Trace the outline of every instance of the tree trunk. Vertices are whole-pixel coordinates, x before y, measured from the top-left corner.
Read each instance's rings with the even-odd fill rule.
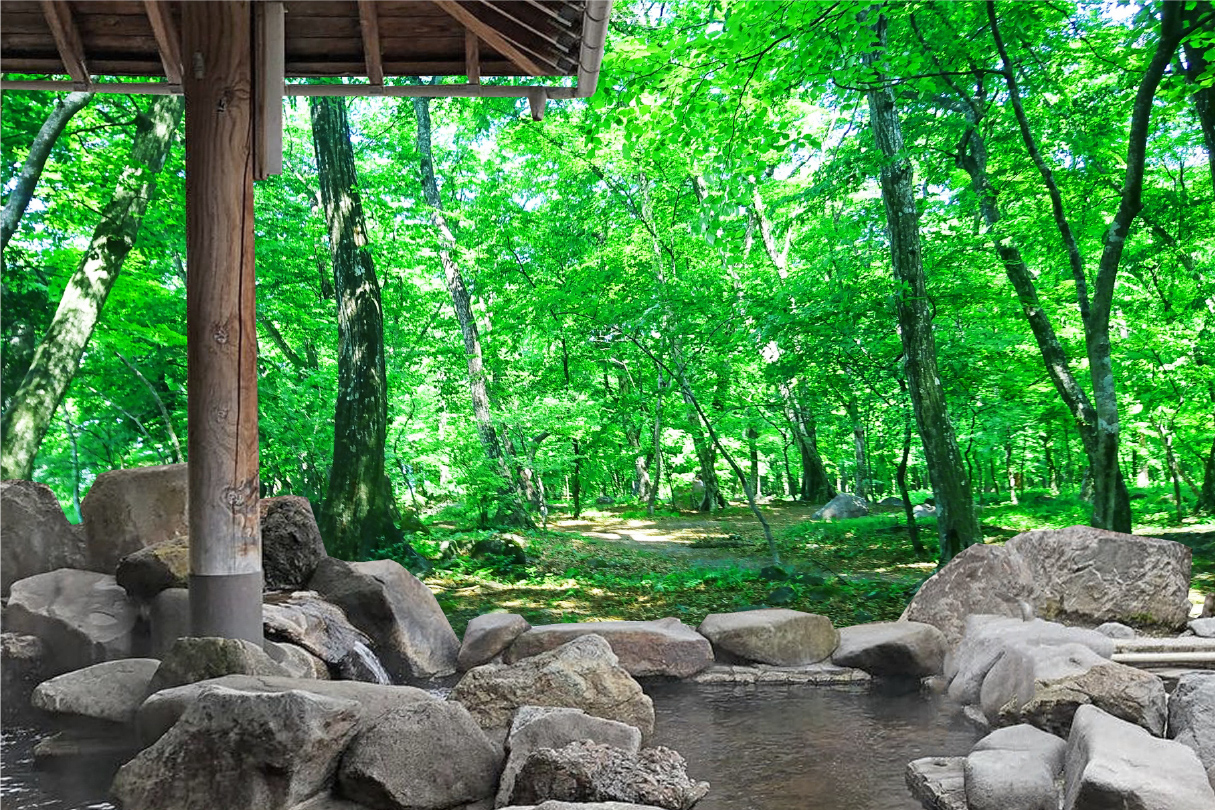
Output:
[[[894,275],[899,289],[896,303],[908,382],[934,494],[941,551],[940,562],[944,564],[964,548],[982,540],[970,487],[947,410],[938,368],[922,255],[911,164],[904,152],[902,132],[892,89],[884,88],[868,92],[870,119],[876,142],[886,159],[879,173],[889,232]],[[886,19],[880,15],[874,28],[880,50],[886,48]],[[879,54],[866,57],[870,64],[877,64]]]
[[[5,249],[16,230],[33,194],[50,153],[65,127],[72,117],[87,105],[93,96],[92,92],[73,92],[56,100],[54,108],[35,137],[0,217],[0,250]]]
[[[181,97],[167,96],[152,102],[146,115],[140,115],[128,162],[104,211],[78,268],[68,282],[53,320],[34,354],[33,360],[3,417],[0,462],[2,478],[31,478],[34,460],[55,411],[78,368],[84,350],[97,323],[106,300],[137,237],[144,215],[155,190],[157,176],[164,164],[185,106]]]
[[[395,520],[395,501],[385,467],[387,412],[387,384],[380,287],[371,255],[359,191],[345,100],[337,97],[315,97],[310,100],[311,124],[323,208],[328,232],[338,316],[339,351],[333,463],[320,521],[323,535],[335,556],[368,559],[378,548],[404,539]]]
[[[1200,500],[1196,509],[1210,514],[1215,513],[1215,441],[1213,441],[1211,448],[1207,455],[1204,466],[1204,474]]]
[[[801,476],[797,489],[790,480],[790,496],[797,495],[802,502],[819,503],[828,501],[836,495],[836,489],[832,484],[821,459],[817,445],[816,422],[813,414],[791,387],[786,386],[783,391],[785,402],[786,417],[790,424],[801,461]]]
[[[1012,505],[1018,505],[1019,503],[1017,492],[1018,488],[1018,483],[1015,476],[1013,466],[1013,441],[1010,431],[1005,446],[1005,474],[1009,492],[1010,501]]]
[[[846,408],[851,422],[854,445],[855,465],[855,495],[866,500],[869,496],[869,479],[868,462],[866,452],[864,426],[860,417],[858,400],[854,394],[848,400]]]
[[[716,471],[716,450],[714,444],[706,439],[701,427],[701,422],[690,395],[685,386],[684,399],[689,408],[687,416],[689,433],[691,434],[700,469],[699,480],[703,487],[699,492],[693,487],[693,509],[702,512],[712,512],[727,504],[720,490],[720,484]]]
[[[646,494],[647,502],[647,514],[653,517],[658,496],[658,491],[663,474],[662,431],[663,397],[665,383],[660,370],[656,395],[655,414],[652,435],[652,443],[654,450],[654,473],[652,477],[649,490]]]
[[[1210,40],[1192,36],[1186,36],[1183,46],[1186,59],[1186,74],[1197,87],[1192,97],[1199,120],[1208,156],[1208,163],[1213,189],[1215,189],[1215,86],[1211,86],[1209,79],[1204,83],[1199,79],[1209,70],[1210,62],[1208,55],[1211,49]],[[1204,27],[1209,31],[1212,25],[1212,16],[1215,11],[1210,0],[1199,0],[1191,6],[1188,2],[1183,13],[1187,29],[1198,32]]]
[[[749,449],[750,463],[750,482],[753,492],[757,498],[761,496],[761,491],[759,469],[759,458],[757,442],[760,433],[753,427],[748,427],[746,434]]]
[[[896,470],[896,479],[903,505],[909,538],[917,557],[925,555],[926,551],[920,538],[918,527],[914,515],[914,509],[909,494],[907,484],[907,469],[911,445],[912,435],[911,414],[906,412],[904,422],[904,436],[901,457]],[[900,385],[906,388],[906,383],[900,379]]]

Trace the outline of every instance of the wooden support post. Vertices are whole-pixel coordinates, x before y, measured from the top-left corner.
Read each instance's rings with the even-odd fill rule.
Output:
[[[527,55],[513,42],[476,16],[471,11],[456,0],[433,0],[434,5],[462,24],[467,29],[475,33],[490,46],[527,74],[534,77],[547,75],[551,72],[541,67]]]
[[[90,81],[89,71],[84,60],[84,48],[69,5],[65,2],[55,2],[51,0],[42,0],[41,7],[46,21],[50,29],[65,70],[71,78],[76,89],[86,89]]]
[[[191,635],[239,638],[262,643],[261,595],[263,586],[259,508],[256,342],[254,284],[253,127],[253,10],[250,2],[182,3],[185,109],[186,113],[186,170],[190,585]]]
[[[384,74],[376,4],[370,0],[359,0],[358,5],[366,71],[370,84],[374,86],[382,86],[384,82]]]
[[[285,84],[285,11],[283,3],[276,0],[263,0],[255,4],[255,38],[254,67],[255,80],[254,113],[255,138],[254,151],[254,180],[263,180],[282,173],[283,136],[282,109]]]
[[[479,39],[475,32],[465,29],[465,55],[467,83],[473,85],[480,84],[481,74],[480,66]]]
[[[182,83],[182,63],[180,50],[181,38],[164,0],[144,0],[145,10],[155,37],[168,84],[179,87]]]

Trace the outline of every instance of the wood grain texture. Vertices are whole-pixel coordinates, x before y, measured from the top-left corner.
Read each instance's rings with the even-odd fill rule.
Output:
[[[368,0],[359,0],[359,15],[366,73],[371,85],[383,85],[384,81],[380,36],[377,18],[376,4]]]
[[[42,9],[49,27],[53,36],[65,70],[75,82],[88,84],[89,73],[84,60],[84,48],[78,31],[73,20],[70,6],[65,2],[52,2],[52,0],[43,0]]]
[[[170,84],[180,85],[182,81],[181,41],[179,31],[168,10],[167,5],[163,0],[144,0],[149,22],[153,30],[167,79]]]

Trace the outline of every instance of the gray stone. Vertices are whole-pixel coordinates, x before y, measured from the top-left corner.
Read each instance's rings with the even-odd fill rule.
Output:
[[[968,810],[965,789],[965,757],[928,757],[910,761],[905,772],[905,782],[912,795],[928,810]]]
[[[111,575],[71,569],[59,569],[17,581],[12,586],[5,616],[6,630],[38,636],[47,647],[46,674],[54,675],[109,660],[130,657],[134,644],[133,634],[138,618],[138,609]]]
[[[144,547],[126,555],[119,561],[115,573],[118,584],[123,587],[132,598],[144,601],[150,600],[162,591],[172,588],[176,589],[188,587],[190,567],[188,538],[182,536]]]
[[[290,810],[368,810],[366,806],[337,796],[331,793],[323,793],[295,806]]]
[[[1182,675],[1169,700],[1169,713],[1168,736],[1194,750],[1203,764],[1211,783],[1215,786],[1215,672],[1195,672]]]
[[[188,503],[187,468],[185,464],[115,470],[103,473],[97,477],[81,505],[82,518],[88,540],[90,567],[101,571],[112,572],[123,557],[144,547],[176,538],[188,536]]]
[[[293,590],[305,588],[320,561],[327,556],[323,541],[311,505],[307,499],[299,496],[288,495],[261,499],[259,504],[265,586],[269,590]]]
[[[32,690],[47,677],[46,659],[48,652],[42,641],[34,636],[5,632],[0,635],[0,707],[6,720],[13,718],[29,709]]]
[[[873,678],[863,670],[838,666],[827,661],[817,663],[792,667],[783,667],[764,664],[743,665],[715,664],[689,678],[688,682],[705,685],[719,685],[723,684],[744,685],[764,684],[771,685],[786,685],[805,684],[830,685],[869,684]]]
[[[936,516],[936,512],[935,505],[921,504],[913,507],[913,518],[917,520]]]
[[[712,642],[714,648],[746,660],[781,666],[793,666],[818,662],[828,658],[839,644],[840,635],[827,617],[783,608],[773,608],[741,612],[707,615],[697,630]]]
[[[583,635],[555,649],[512,664],[486,664],[468,671],[454,688],[449,698],[465,705],[484,729],[506,729],[518,707],[529,705],[562,706],[582,709],[588,714],[622,722],[639,728],[646,737],[654,728],[654,713],[652,701],[628,672],[622,668],[607,641],[596,635]]]
[[[1115,639],[1128,639],[1137,637],[1137,631],[1133,628],[1118,622],[1106,622],[1099,625],[1095,628],[1096,632],[1101,633]]]
[[[866,516],[870,513],[868,504],[864,499],[848,493],[840,493],[812,515],[812,519],[839,520]]]
[[[133,724],[138,709],[147,695],[148,686],[160,662],[154,659],[132,658],[102,663],[64,674],[43,682],[32,693],[32,703],[35,707],[51,713],[123,724]]]
[[[490,613],[475,617],[467,625],[457,659],[458,670],[463,671],[490,662],[500,655],[521,635],[531,629],[531,625],[520,615],[508,613]]]
[[[295,678],[327,680],[331,677],[326,663],[300,646],[285,642],[266,641],[264,642],[263,648],[267,655],[285,671],[287,677]]]
[[[376,810],[407,808],[414,810],[439,810],[493,796],[502,764],[502,752],[488,738],[462,705],[453,702],[425,701],[396,708],[361,730],[343,756],[338,776],[341,794]]]
[[[674,617],[651,621],[614,621],[544,625],[534,627],[520,635],[505,652],[504,661],[509,664],[556,648],[579,636],[594,634],[605,639],[619,659],[620,665],[634,677],[665,676],[681,678],[691,676],[713,662],[712,649],[704,637]]]
[[[1203,638],[1215,638],[1215,617],[1202,618],[1195,619],[1188,622],[1188,627],[1197,636]]]
[[[371,640],[362,632],[353,626],[342,609],[325,600],[313,591],[267,593],[263,607],[263,627],[266,638],[297,645],[328,664],[340,678],[388,684],[391,679],[370,648]]]
[[[559,749],[541,748],[530,753],[516,777],[510,800],[514,804],[538,803],[549,800],[576,802],[617,801],[651,805],[669,810],[688,810],[708,792],[710,784],[688,778],[685,760],[677,753],[664,747],[648,748],[632,753],[622,749],[583,740],[571,743]]]
[[[508,757],[499,782],[497,806],[509,804],[516,776],[531,753],[541,748],[559,749],[572,742],[587,740],[636,753],[641,747],[641,733],[637,728],[619,722],[591,716],[580,710],[571,708],[524,706],[516,712],[507,741]]]
[[[433,594],[424,584],[396,562],[389,560],[355,563],[347,563],[327,557],[320,561],[308,586],[342,609],[352,624],[372,639],[374,652],[395,680],[425,679],[455,673],[459,641]]]
[[[898,621],[894,622],[878,622],[841,628],[839,632],[839,645],[832,655],[832,662],[840,666],[856,667],[878,676],[916,678],[941,674],[943,670],[946,645],[943,633],[934,626],[920,622]]]
[[[295,691],[257,695],[213,686],[198,698],[167,733],[119,770],[111,791],[125,810],[286,810],[323,790],[331,782],[343,750],[355,732],[358,710],[356,703]]]
[[[643,805],[621,802],[583,802],[573,803],[553,800],[540,803],[542,804],[522,806],[518,804],[503,810],[659,810],[650,805]]]
[[[965,762],[965,792],[969,810],[1059,810],[1059,791],[1056,785],[1055,774],[1051,770],[1048,762],[1034,752],[1023,751],[984,750],[970,753]]]
[[[187,637],[178,639],[164,657],[149,686],[149,693],[233,674],[264,676],[286,676],[286,670],[270,658],[263,650],[247,640],[206,637]]]
[[[88,563],[84,536],[73,529],[53,492],[44,484],[21,480],[5,480],[0,483],[0,549],[0,595],[8,595],[12,582],[62,568],[84,569]]]
[[[980,740],[973,746],[972,753],[982,751],[1005,751],[1034,753],[1045,761],[1054,776],[1063,772],[1067,747],[1066,740],[1028,724],[1019,724],[998,729]]]
[[[1192,749],[1174,741],[1155,738],[1142,728],[1117,718],[1092,705],[1084,705],[1077,709],[1069,738],[1065,778],[1066,791],[1064,810],[1108,810],[1113,807],[1131,810],[1211,810],[1215,805],[1215,795],[1202,764]]]
[[[177,640],[190,635],[189,591],[184,588],[168,588],[159,593],[149,602],[148,610],[150,637],[150,654],[155,657],[162,657],[167,654]]]

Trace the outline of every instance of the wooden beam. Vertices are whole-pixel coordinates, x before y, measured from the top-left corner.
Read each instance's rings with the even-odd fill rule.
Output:
[[[540,67],[516,45],[491,26],[481,20],[456,0],[434,0],[435,5],[455,19],[518,67],[529,75],[535,77],[546,75],[547,71]]]
[[[164,0],[144,0],[145,10],[155,37],[168,84],[178,86],[182,84],[182,63],[180,46],[181,42],[180,35]]]
[[[376,4],[370,0],[359,0],[358,4],[360,23],[367,76],[372,85],[382,86],[384,82],[384,74]]]
[[[65,70],[77,85],[87,86],[90,80],[89,73],[84,58],[84,48],[77,28],[73,19],[70,5],[63,0],[41,0],[41,7],[45,18],[50,29]]]
[[[247,0],[182,3],[183,54],[187,61],[183,82],[186,106],[187,356],[188,364],[190,593],[191,635],[247,639],[262,644],[261,596],[263,583],[259,507],[257,349],[255,312],[253,171],[254,107],[253,9]]]
[[[479,38],[473,31],[465,29],[465,50],[466,76],[469,84],[480,84],[481,70],[479,47]]]
[[[276,0],[255,3],[256,46],[254,72],[256,78],[254,115],[255,131],[254,159],[254,181],[282,173],[283,134],[282,107],[285,88],[285,13],[283,3]]]

